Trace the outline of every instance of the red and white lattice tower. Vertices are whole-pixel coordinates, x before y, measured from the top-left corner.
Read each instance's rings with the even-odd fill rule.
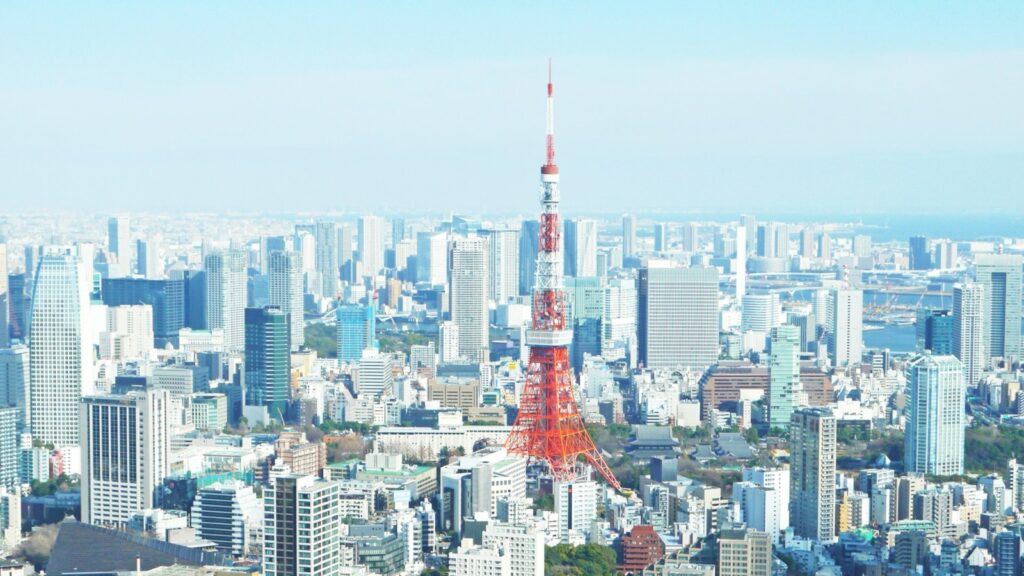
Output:
[[[547,126],[546,161],[541,170],[541,202],[542,206],[531,326],[526,335],[526,342],[530,350],[527,375],[513,429],[505,444],[509,452],[547,463],[555,480],[570,481],[578,478],[577,463],[581,456],[588,462],[617,490],[620,486],[586,430],[574,394],[574,380],[568,352],[573,333],[566,326],[563,280],[563,259],[560,242],[559,199],[559,170],[555,162],[553,115],[553,88],[549,63],[549,81],[547,87]]]

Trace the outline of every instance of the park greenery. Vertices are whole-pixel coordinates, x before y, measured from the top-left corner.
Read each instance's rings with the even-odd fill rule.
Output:
[[[318,357],[323,358],[333,358],[337,357],[337,337],[335,328],[322,323],[313,323],[306,325],[304,333],[306,347],[316,352]]]
[[[612,548],[595,544],[576,546],[565,544],[560,544],[553,547],[545,547],[545,574],[556,576],[613,576],[616,572],[616,553]]]

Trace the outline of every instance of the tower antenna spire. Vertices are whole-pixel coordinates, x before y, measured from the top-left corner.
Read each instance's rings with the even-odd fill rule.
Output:
[[[547,147],[546,162],[541,168],[541,214],[531,324],[526,333],[526,343],[530,350],[528,360],[522,359],[527,367],[527,375],[519,403],[519,409],[513,429],[504,444],[510,453],[546,462],[553,478],[558,481],[572,481],[580,477],[577,460],[582,457],[616,489],[620,489],[620,485],[587,431],[574,394],[574,378],[567,348],[572,344],[572,330],[567,325],[565,312],[566,300],[563,285],[563,257],[560,236],[562,225],[559,212],[559,169],[555,162],[553,115],[553,90],[552,65],[549,58],[549,75],[547,87]]]

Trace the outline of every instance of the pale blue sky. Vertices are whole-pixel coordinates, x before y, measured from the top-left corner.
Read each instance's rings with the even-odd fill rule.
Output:
[[[536,210],[538,165],[542,162],[546,57],[555,57],[558,147],[567,211],[776,212],[994,211],[1019,210],[1024,192],[1024,2],[1010,2],[607,3],[365,2],[7,2],[0,7],[0,210],[151,210],[529,212]]]

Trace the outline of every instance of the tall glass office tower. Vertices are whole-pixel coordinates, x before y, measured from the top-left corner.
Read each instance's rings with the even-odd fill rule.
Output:
[[[769,403],[768,407],[770,428],[783,428],[789,425],[793,411],[797,407],[802,390],[799,357],[801,343],[799,327],[789,325],[783,325],[771,329],[771,349],[769,371]]]
[[[269,306],[261,308],[246,308],[245,313],[245,376],[246,404],[252,406],[263,406],[267,408],[270,417],[283,421],[290,401],[290,328],[287,315],[278,307]]]
[[[274,251],[269,254],[268,272],[269,276],[269,304],[278,307],[289,316],[291,346],[292,350],[296,350],[304,344],[304,320],[303,311],[304,307],[303,282],[301,266],[301,259],[298,253],[287,251]]]
[[[1021,318],[1022,258],[1019,254],[979,254],[976,258],[976,281],[985,288],[984,305],[987,330],[985,336],[985,349],[989,358],[1012,359],[1020,358],[1021,344]]]
[[[359,361],[364,350],[378,348],[375,336],[375,312],[371,306],[346,304],[338,307],[336,317],[338,358],[339,362],[354,362]]]

